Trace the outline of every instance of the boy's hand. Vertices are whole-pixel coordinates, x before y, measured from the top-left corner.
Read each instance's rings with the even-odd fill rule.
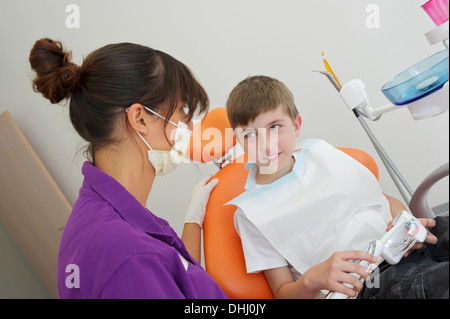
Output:
[[[427,230],[427,235],[425,241],[422,243],[416,243],[409,251],[405,253],[404,257],[406,257],[414,250],[420,249],[424,247],[425,243],[431,244],[433,245],[437,244],[438,240],[437,237],[432,234],[428,229],[432,228],[436,226],[436,221],[433,219],[431,219],[419,218],[422,224]]]
[[[425,241],[422,243],[419,242],[414,245],[409,251],[404,254],[404,257],[406,257],[414,250],[420,249],[424,247],[425,243],[431,244],[435,245],[438,241],[437,237],[430,233],[428,229],[432,228],[436,226],[436,222],[434,219],[418,218],[421,222],[423,226],[427,229],[428,232]],[[390,221],[386,230],[387,232],[393,227],[392,222],[394,221]]]
[[[352,262],[352,260],[365,260],[375,264],[376,258],[372,255],[366,252],[360,251],[344,251],[334,253],[331,257],[321,263],[310,268],[303,276],[308,276],[308,280],[309,288],[316,291],[324,289],[344,294],[350,297],[355,297],[357,293],[362,289],[363,285],[356,277],[349,273],[354,273],[358,274],[367,281],[370,276],[365,268],[357,264]],[[347,283],[353,286],[355,289],[353,290],[343,285],[343,283]]]

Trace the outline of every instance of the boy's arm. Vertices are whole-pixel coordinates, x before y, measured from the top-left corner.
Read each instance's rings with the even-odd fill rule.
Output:
[[[263,273],[273,293],[275,298],[280,299],[291,299],[295,298],[300,299],[311,299],[315,298],[317,291],[311,291],[304,285],[304,281],[301,276],[298,281],[294,281],[288,266],[277,268],[265,270],[264,269]]]
[[[390,206],[390,210],[392,218],[393,219],[402,211],[407,209],[403,203],[399,200],[384,193],[383,193],[385,197],[386,197],[388,201]]]
[[[362,251],[345,251],[341,252],[336,252],[329,258],[321,263],[314,266],[308,270],[295,282],[287,266],[273,269],[264,270],[263,273],[273,293],[276,298],[290,298],[311,299],[315,298],[318,292],[323,289],[339,292],[354,298],[362,288],[362,283],[354,276],[349,273],[357,273],[366,280],[370,277],[365,268],[352,262],[352,260],[366,260],[372,263],[376,262],[376,258],[370,254]],[[347,283],[355,287],[355,291],[347,287],[341,283]]]

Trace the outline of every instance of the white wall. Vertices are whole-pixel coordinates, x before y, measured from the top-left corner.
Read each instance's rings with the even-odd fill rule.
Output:
[[[442,49],[443,45],[429,46],[423,34],[434,28],[434,24],[420,7],[426,0],[188,0],[19,0],[0,0],[0,112],[9,111],[71,203],[76,200],[82,180],[80,168],[84,159],[78,151],[83,144],[72,128],[66,107],[52,105],[40,95],[33,92],[31,86],[32,73],[28,61],[29,51],[37,39],[45,37],[61,40],[67,48],[72,49],[75,62],[80,63],[85,55],[105,44],[119,42],[135,42],[165,51],[187,64],[194,72],[209,94],[212,107],[224,106],[229,92],[241,80],[250,75],[262,74],[278,78],[292,90],[303,119],[302,138],[322,138],[337,146],[357,147],[367,151],[375,157],[381,167],[381,183],[386,193],[400,197],[365,133],[353,115],[342,102],[334,89],[324,76],[311,71],[315,69],[324,70],[320,52],[325,50],[328,60],[342,83],[358,77],[366,83],[373,106],[379,106],[389,103],[379,89],[383,84],[408,67]],[[449,123],[448,112],[438,117],[421,121],[414,121],[406,109],[384,115],[380,121],[370,124],[378,138],[411,185],[414,190],[423,178],[449,159]],[[181,232],[184,213],[192,185],[205,173],[216,171],[212,164],[199,168],[184,165],[173,173],[156,181],[147,205],[155,213],[169,221],[177,232]],[[431,193],[431,205],[437,205],[448,201],[448,179],[444,179]],[[66,7],[70,4],[77,4],[80,10],[80,28],[69,29],[66,25]],[[366,25],[366,8],[371,3],[380,7],[380,28],[369,29]]]

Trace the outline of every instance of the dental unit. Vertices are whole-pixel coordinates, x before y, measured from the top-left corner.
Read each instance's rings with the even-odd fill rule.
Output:
[[[392,228],[379,240],[372,241],[366,250],[373,255],[387,261],[391,265],[398,263],[406,252],[417,242],[424,242],[428,230],[414,217],[433,218],[435,214],[427,201],[428,193],[435,183],[448,176],[449,168],[448,163],[441,166],[428,175],[415,191],[412,190],[371,130],[365,119],[372,121],[378,121],[384,113],[391,112],[406,106],[414,120],[421,120],[436,116],[449,110],[449,51],[448,47],[449,29],[449,0],[430,0],[422,7],[436,24],[436,28],[425,34],[430,46],[441,42],[446,48],[421,61],[399,74],[383,86],[381,91],[391,103],[377,108],[373,107],[369,101],[364,82],[359,79],[351,80],[341,86],[324,57],[324,63],[327,71],[316,71],[326,76],[336,89],[346,105],[355,115],[366,132],[394,182],[414,216],[404,211],[394,219]],[[330,291],[326,299],[347,299],[346,295]],[[365,261],[354,261],[367,269],[370,274],[376,266]],[[360,275],[352,274],[361,280]]]
[[[446,48],[421,61],[399,74],[383,86],[381,90],[390,103],[375,109],[370,103],[364,82],[359,79],[354,79],[340,86],[334,73],[324,58],[324,63],[327,71],[316,71],[326,76],[336,89],[346,105],[354,114],[364,129],[403,198],[415,216],[433,218],[434,213],[427,203],[425,203],[428,192],[435,183],[448,175],[449,168],[448,163],[441,166],[431,173],[414,192],[384,149],[371,130],[366,120],[377,121],[385,113],[407,107],[413,119],[418,120],[426,119],[446,112],[449,108],[449,51],[448,47],[449,27],[448,0],[431,0],[422,6],[434,21],[439,23],[435,29],[425,34],[430,44],[443,43]]]

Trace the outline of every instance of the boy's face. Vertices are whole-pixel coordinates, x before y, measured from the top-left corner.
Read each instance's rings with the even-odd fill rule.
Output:
[[[260,174],[283,174],[279,177],[290,171],[292,162],[292,155],[295,149],[295,140],[299,135],[301,120],[300,116],[297,117],[294,123],[281,105],[274,110],[259,114],[254,121],[249,123],[244,127],[238,127],[235,129],[237,140],[248,155],[250,159],[258,165]]]

